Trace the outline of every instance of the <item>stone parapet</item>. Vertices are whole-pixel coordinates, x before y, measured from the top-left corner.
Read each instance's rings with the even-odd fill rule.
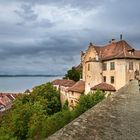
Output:
[[[131,140],[133,139],[138,140],[140,137],[140,98],[139,87],[138,82],[135,80],[129,83],[118,91],[98,104],[92,108],[64,127],[48,138],[46,139],[49,140]]]

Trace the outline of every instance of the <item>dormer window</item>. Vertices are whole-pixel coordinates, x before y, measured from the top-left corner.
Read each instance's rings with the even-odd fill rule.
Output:
[[[128,51],[130,55],[131,54],[132,56],[132,51]]]
[[[134,49],[130,49],[129,51],[128,49],[128,53],[131,55],[133,55],[135,50]]]
[[[99,58],[98,55],[96,55],[96,59],[98,62]]]

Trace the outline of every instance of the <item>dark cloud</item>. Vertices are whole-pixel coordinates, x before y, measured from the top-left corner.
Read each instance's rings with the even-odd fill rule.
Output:
[[[117,0],[69,0],[71,1],[65,0],[9,0],[11,1],[0,0],[0,5],[1,11],[6,16],[0,15],[0,66],[1,64],[0,74],[5,73],[15,73],[19,74],[24,73],[28,74],[29,73],[56,74],[63,74],[69,68],[74,65],[77,65],[80,61],[80,51],[86,49],[89,42],[93,42],[95,44],[106,44],[112,38],[119,39],[119,35],[123,33],[123,38],[129,42],[133,46],[138,49],[140,49],[140,34],[139,30],[140,18],[139,20],[140,12],[139,10],[140,6],[140,2],[137,0],[132,1],[124,0],[125,1]]]
[[[32,6],[31,5],[23,4],[22,6],[21,4],[21,9],[19,10],[15,10],[15,13],[19,15],[17,16],[19,16],[25,20],[26,21],[33,21],[37,19],[38,15],[34,13],[33,9],[32,11]]]
[[[37,40],[35,44],[23,44],[10,42],[1,44],[0,45],[1,50],[0,51],[0,59],[4,61],[2,63],[6,62],[2,69],[11,71],[11,67],[10,69],[9,66],[14,66],[16,70],[13,71],[19,73],[19,71],[23,73],[22,67],[24,69],[25,69],[24,73],[27,72],[27,68],[28,69],[28,73],[38,73],[41,71],[43,72],[40,72],[46,74],[44,73],[58,72],[59,74],[63,74],[62,69],[67,69],[74,65],[77,65],[79,62],[80,55],[79,57],[80,51],[79,44],[73,38],[73,36],[63,36],[56,37],[58,36],[53,36],[47,41],[38,41]],[[37,70],[33,70],[35,69],[37,65]],[[51,71],[50,69],[51,66]]]
[[[42,5],[46,4],[49,5],[53,5],[62,7],[67,6],[67,5],[75,8],[75,7],[78,8],[82,8],[83,10],[83,8],[87,10],[87,9],[96,7],[103,3],[104,2],[106,1],[104,0],[69,0],[71,1],[67,0],[58,0],[60,1],[54,0],[22,0],[22,2],[30,3],[32,5],[37,5],[35,4],[39,5],[37,4]]]
[[[35,23],[34,26],[37,26],[43,28],[49,28],[55,26],[55,23],[54,23],[47,19],[43,19],[40,21]]]

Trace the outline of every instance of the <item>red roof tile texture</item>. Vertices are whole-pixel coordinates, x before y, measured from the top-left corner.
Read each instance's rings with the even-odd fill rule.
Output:
[[[122,41],[115,41],[105,46],[94,46],[93,44],[93,46],[97,52],[101,60],[107,60],[117,58],[129,58],[140,59],[140,51],[138,50],[136,50],[128,44],[125,40],[120,40]]]
[[[116,91],[115,87],[109,84],[102,82],[104,83],[101,83],[97,85],[95,85],[95,86],[90,89],[92,90],[97,90],[98,89],[106,91]]]
[[[16,99],[15,98],[19,95],[18,94],[6,93],[0,93],[0,104],[5,106],[6,108],[10,108],[12,104],[12,101]]]
[[[71,91],[80,93],[84,93],[85,89],[85,82],[81,80],[77,82],[76,83],[76,84],[69,88],[68,87],[68,91]]]
[[[72,80],[62,79],[57,79],[53,81],[52,82],[53,85],[57,85],[67,87],[72,87],[76,82]]]

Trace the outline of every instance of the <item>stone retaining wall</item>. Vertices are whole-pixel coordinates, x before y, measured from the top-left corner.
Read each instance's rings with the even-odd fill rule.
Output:
[[[98,104],[92,108],[64,127],[48,138],[47,140],[136,140],[140,139],[140,99],[139,86],[137,81],[135,80],[136,81],[132,81],[113,95],[112,95]]]

